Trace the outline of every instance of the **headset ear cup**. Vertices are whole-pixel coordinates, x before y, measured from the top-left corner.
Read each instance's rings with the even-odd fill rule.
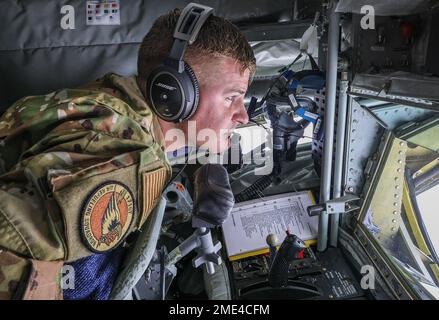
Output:
[[[196,111],[198,107],[199,101],[200,90],[198,81],[195,74],[193,70],[190,66],[189,64],[185,63],[185,69],[186,73],[188,76],[192,85],[194,93],[194,99],[193,103],[189,106],[191,110],[186,110],[189,112],[188,113],[183,120],[189,119]]]
[[[192,97],[187,97],[187,89],[182,86],[185,82],[184,80],[188,78],[184,73],[180,74],[173,68],[165,65],[161,65],[152,71],[147,84],[149,99],[148,99],[154,112],[163,120],[171,122],[179,122],[186,112],[187,106],[187,98],[192,102]]]
[[[149,101],[156,114],[165,121],[176,122],[180,122],[188,119],[196,112],[199,101],[199,86],[198,81],[191,67],[186,62],[184,72],[180,73],[174,68],[168,65],[164,65],[160,66],[153,71],[148,79],[147,86]],[[175,97],[173,101],[164,102],[159,100],[163,93],[168,97]],[[169,90],[165,92],[162,90]]]

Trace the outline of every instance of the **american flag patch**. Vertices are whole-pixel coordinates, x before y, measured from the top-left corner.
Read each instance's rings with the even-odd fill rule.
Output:
[[[168,173],[165,167],[162,167],[153,171],[144,173],[142,175],[142,185],[143,189],[142,192],[143,196],[142,203],[142,210],[140,219],[139,228],[143,225],[149,215],[158,202],[163,188],[167,180]]]

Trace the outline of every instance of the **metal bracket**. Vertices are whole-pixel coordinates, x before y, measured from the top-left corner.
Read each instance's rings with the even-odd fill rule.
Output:
[[[221,256],[217,253],[222,249],[222,244],[218,241],[214,244],[212,240],[211,234],[209,229],[206,229],[201,232],[199,237],[200,245],[197,251],[197,255],[192,262],[194,267],[197,268],[204,264],[209,275],[210,274],[215,274],[215,269],[214,264],[219,265],[222,263]]]
[[[360,208],[361,207],[356,204],[352,204],[360,199],[357,195],[351,194],[347,194],[339,198],[333,199],[332,199],[326,202],[326,209],[327,213],[331,214],[338,213],[347,213],[351,212],[355,210],[359,210]]]
[[[332,199],[323,204],[314,205],[307,208],[307,211],[310,216],[317,216],[323,213],[328,214],[340,214],[349,213],[356,210],[360,209],[359,205],[355,203],[357,201],[361,199],[358,196],[353,194],[347,194],[339,198]]]

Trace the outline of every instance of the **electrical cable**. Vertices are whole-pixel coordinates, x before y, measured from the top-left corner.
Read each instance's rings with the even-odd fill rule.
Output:
[[[193,148],[186,156],[185,162],[183,166],[171,180],[167,183],[163,189],[164,190],[166,190],[167,187],[177,179],[177,178],[183,171],[186,167],[188,163],[190,157],[194,151]]]
[[[308,136],[304,135],[301,136],[297,135],[296,135],[289,133],[286,134],[292,136],[299,138],[308,138],[312,140],[319,141],[321,140]],[[269,129],[267,128],[263,125],[253,120],[249,120],[249,122],[255,123],[257,125],[263,128],[268,132]]]

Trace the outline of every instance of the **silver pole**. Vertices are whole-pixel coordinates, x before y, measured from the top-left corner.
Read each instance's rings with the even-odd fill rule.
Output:
[[[342,190],[342,174],[345,139],[346,116],[347,110],[347,92],[348,84],[346,72],[342,72],[339,91],[337,127],[336,142],[334,169],[333,198],[340,198]],[[339,221],[339,213],[336,213],[330,216],[330,245],[337,248]]]
[[[326,100],[324,124],[325,128],[325,136],[322,172],[321,199],[324,204],[331,198],[331,185],[332,163],[334,132],[335,109],[337,78],[338,48],[339,48],[339,32],[340,14],[335,12],[336,0],[331,0],[329,4],[328,11],[330,11],[329,21],[328,42],[328,50],[326,84]],[[328,243],[328,214],[324,211],[319,217],[319,222],[318,243],[317,247],[318,251],[325,251]]]

